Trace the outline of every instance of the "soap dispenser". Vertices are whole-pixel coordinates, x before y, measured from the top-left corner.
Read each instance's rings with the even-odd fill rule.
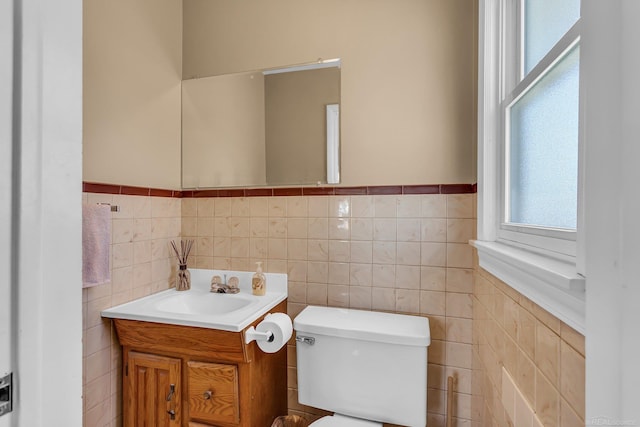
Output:
[[[253,295],[261,296],[265,295],[266,289],[266,277],[262,271],[261,262],[257,262],[256,272],[254,274],[252,278],[252,289]]]

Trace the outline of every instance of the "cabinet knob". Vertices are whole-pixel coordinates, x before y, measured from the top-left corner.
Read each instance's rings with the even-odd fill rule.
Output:
[[[213,392],[210,390],[208,390],[203,393],[203,397],[206,401],[207,400],[211,399]]]

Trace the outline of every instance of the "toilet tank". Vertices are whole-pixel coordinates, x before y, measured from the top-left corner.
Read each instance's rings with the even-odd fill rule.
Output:
[[[294,328],[296,332],[298,400],[302,404],[358,418],[413,427],[422,427],[426,426],[427,376],[427,348],[430,343],[429,319],[422,317],[348,309],[308,306],[294,320]]]

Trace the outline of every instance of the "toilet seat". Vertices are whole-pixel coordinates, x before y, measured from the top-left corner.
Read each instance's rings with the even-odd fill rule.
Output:
[[[356,418],[346,416],[338,414],[334,414],[333,416],[327,416],[323,417],[312,423],[309,427],[381,427],[384,425],[382,423]]]

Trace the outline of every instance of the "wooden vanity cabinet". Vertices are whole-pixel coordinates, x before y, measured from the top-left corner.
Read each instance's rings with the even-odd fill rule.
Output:
[[[210,427],[269,427],[276,417],[287,413],[286,346],[277,353],[270,354],[262,352],[255,343],[244,344],[244,332],[230,332],[201,328],[119,319],[114,319],[118,337],[123,348],[123,427]],[[269,312],[286,312],[286,301]]]
[[[125,425],[141,426],[175,427],[181,425],[180,397],[181,385],[181,360],[174,358],[130,351],[128,355],[128,371],[123,384],[123,390],[128,400],[123,406],[130,408],[123,416]]]
[[[190,416],[194,419],[202,420],[211,424],[224,423],[237,425],[240,420],[240,413],[238,379],[238,371],[237,366],[233,365],[213,363],[207,363],[188,361],[189,392],[188,401]]]

